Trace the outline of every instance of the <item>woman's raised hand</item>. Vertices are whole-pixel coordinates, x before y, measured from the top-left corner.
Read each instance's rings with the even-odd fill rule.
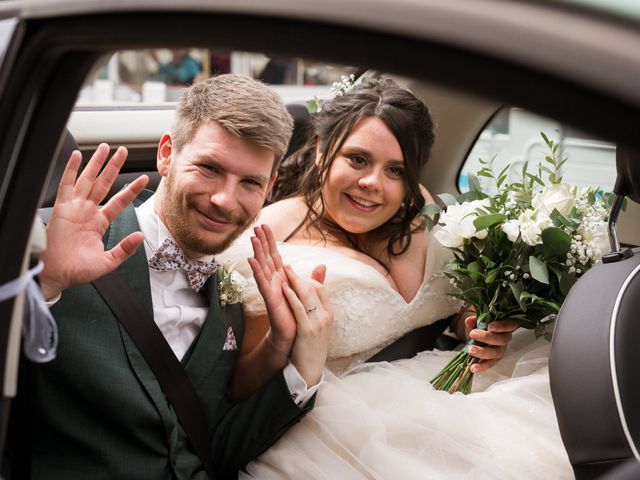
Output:
[[[121,146],[102,169],[110,150],[108,144],[100,144],[82,173],[78,177],[78,172],[82,158],[80,151],[73,152],[64,170],[50,220],[47,226],[47,249],[41,256],[44,268],[39,277],[42,291],[45,299],[51,299],[66,288],[72,285],[90,282],[112,271],[133,254],[143,241],[143,234],[139,232],[132,233],[110,250],[105,251],[102,238],[107,228],[124,209],[143,189],[148,181],[148,177],[141,176],[111,198],[103,207],[99,206],[106,196],[114,182],[127,156],[127,149]]]
[[[263,225],[254,228],[255,236],[251,238],[252,247],[254,252],[254,257],[248,259],[250,265],[259,290],[264,300],[269,316],[270,329],[269,336],[269,342],[280,352],[290,352],[296,336],[297,325],[295,316],[286,298],[283,290],[287,280],[287,276],[282,259],[278,250],[274,234],[268,225]],[[315,268],[312,274],[312,280],[323,284],[326,269],[322,265]]]

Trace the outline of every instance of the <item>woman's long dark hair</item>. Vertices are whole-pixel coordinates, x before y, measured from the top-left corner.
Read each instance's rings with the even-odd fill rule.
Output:
[[[400,145],[404,159],[406,192],[402,206],[394,216],[371,233],[376,236],[388,239],[386,250],[389,256],[398,255],[406,251],[409,246],[412,232],[416,229],[414,221],[425,203],[418,181],[421,170],[427,162],[434,139],[433,122],[426,106],[408,90],[401,87],[391,79],[368,79],[345,94],[325,103],[321,112],[313,115],[310,135],[305,145],[285,160],[280,168],[275,194],[279,199],[301,194],[309,210],[304,220],[289,236],[293,236],[305,224],[318,229],[324,237],[327,228],[343,234],[356,250],[363,251],[356,235],[347,232],[334,223],[325,218],[325,207],[322,195],[322,187],[335,157],[358,122],[366,117],[378,117],[390,129]],[[318,140],[321,154],[320,161],[316,165],[316,147]]]

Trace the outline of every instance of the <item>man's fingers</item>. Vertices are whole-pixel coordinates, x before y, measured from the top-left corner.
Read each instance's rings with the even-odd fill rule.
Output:
[[[72,198],[78,170],[82,160],[82,156],[80,150],[74,150],[71,155],[66,165],[61,178],[56,198],[56,203],[70,201]]]
[[[95,180],[108,156],[110,149],[108,144],[102,142],[95,151],[90,160],[76,181],[75,192],[80,198],[87,198],[93,186]]]
[[[120,171],[120,170],[126,159],[128,153],[126,148],[121,146],[116,151],[92,185],[88,198],[96,204],[100,204],[108,193]]]
[[[109,224],[113,222],[115,219],[124,209],[130,203],[137,197],[147,184],[149,179],[146,175],[142,175],[122,190],[115,195],[102,207],[101,211],[105,216]]]
[[[135,253],[135,252],[144,241],[144,235],[140,232],[134,232],[123,239],[114,247],[105,254],[110,256],[112,260],[114,269],[116,268],[128,258]]]
[[[311,278],[319,283],[324,284],[324,283],[326,276],[326,266],[321,264],[321,265],[316,266],[313,270],[311,274]]]

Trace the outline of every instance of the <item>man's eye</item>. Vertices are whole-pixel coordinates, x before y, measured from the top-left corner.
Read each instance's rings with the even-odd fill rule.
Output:
[[[218,168],[212,165],[206,164],[200,164],[200,168],[209,173],[214,173],[218,171]]]
[[[242,182],[252,187],[262,188],[262,183],[256,180],[250,179],[246,179]]]

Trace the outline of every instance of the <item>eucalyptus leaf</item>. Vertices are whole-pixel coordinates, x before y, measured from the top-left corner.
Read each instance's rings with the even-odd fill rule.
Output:
[[[536,280],[541,283],[545,284],[549,284],[549,276],[547,267],[545,263],[534,255],[529,256],[529,265],[531,276]]]
[[[523,312],[527,312],[527,307],[525,302],[523,301],[521,297],[522,293],[522,286],[520,283],[510,282],[509,285],[516,300]]]
[[[487,215],[478,216],[473,222],[475,227],[477,231],[488,229],[495,225],[503,222],[507,219],[506,215],[500,214],[491,214]]]
[[[477,281],[481,279],[481,275],[480,270],[478,263],[474,261],[468,264],[467,268],[469,275],[472,280]]]
[[[471,191],[480,192],[482,191],[479,180],[478,179],[474,174],[468,173],[467,178],[468,176],[468,181],[469,187]]]
[[[542,250],[545,257],[550,258],[554,258],[562,260],[566,257],[567,252],[569,252],[571,245],[571,236],[561,229],[556,227],[551,227],[542,231],[541,236],[542,242]],[[555,213],[558,210],[554,210]]]
[[[452,195],[448,193],[442,193],[437,195],[442,201],[445,205],[454,205],[458,203],[455,197]]]

